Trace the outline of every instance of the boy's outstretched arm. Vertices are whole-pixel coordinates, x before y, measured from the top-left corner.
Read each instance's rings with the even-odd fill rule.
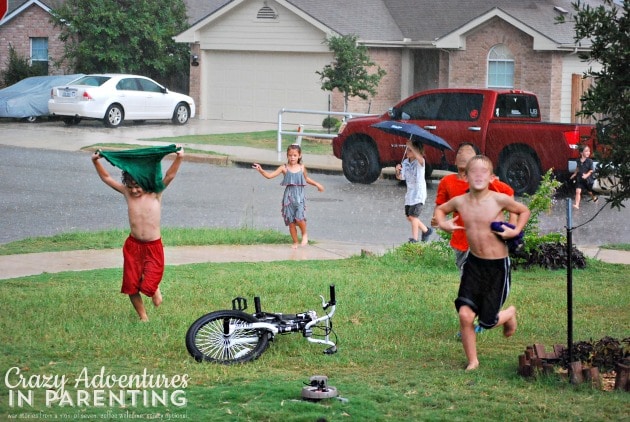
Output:
[[[99,151],[95,151],[92,155],[92,161],[97,172],[102,181],[115,190],[121,193],[124,193],[125,187],[123,183],[113,178],[109,173],[103,166],[99,160],[102,158]]]
[[[184,150],[182,146],[177,144],[178,149],[176,153],[176,156],[173,162],[165,174],[163,179],[163,183],[165,187],[169,185],[175,177],[178,171],[182,161],[184,154]]]
[[[457,210],[455,204],[457,197],[456,197],[443,204],[435,208],[434,215],[435,221],[437,226],[441,229],[451,234],[455,230],[466,229],[462,226],[461,226],[456,222],[459,218],[459,216],[450,219],[446,219],[447,216]]]

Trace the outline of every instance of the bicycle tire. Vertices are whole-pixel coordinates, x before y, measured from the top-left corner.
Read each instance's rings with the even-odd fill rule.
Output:
[[[229,365],[229,364],[244,363],[257,359],[269,346],[269,331],[262,329],[242,329],[236,328],[239,324],[250,323],[259,321],[253,316],[237,310],[221,310],[204,315],[195,321],[189,328],[186,335],[186,346],[188,351],[195,360],[199,362],[205,361]],[[226,323],[228,328],[228,334],[224,334]]]

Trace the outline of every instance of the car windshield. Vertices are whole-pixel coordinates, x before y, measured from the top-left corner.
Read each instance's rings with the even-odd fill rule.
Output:
[[[81,85],[96,86],[100,86],[102,85],[111,78],[108,76],[101,76],[87,75],[73,82],[73,85]]]

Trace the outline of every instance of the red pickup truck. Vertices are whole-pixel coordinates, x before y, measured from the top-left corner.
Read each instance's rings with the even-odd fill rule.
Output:
[[[555,174],[561,179],[568,175],[579,155],[577,146],[587,143],[593,150],[595,138],[595,127],[591,125],[570,124],[542,122],[537,98],[533,93],[513,90],[473,89],[437,89],[417,93],[399,103],[383,115],[353,118],[348,120],[332,143],[334,156],[341,159],[344,175],[350,182],[370,184],[376,180],[384,167],[394,166],[402,160],[406,142],[406,138],[386,133],[371,126],[379,121],[396,120],[415,124],[443,138],[455,149],[463,141],[471,142],[493,161],[498,177],[513,187],[517,195],[535,192],[543,173],[552,168]],[[427,178],[433,168],[453,169],[455,151],[442,151],[428,146],[425,150],[427,165]]]

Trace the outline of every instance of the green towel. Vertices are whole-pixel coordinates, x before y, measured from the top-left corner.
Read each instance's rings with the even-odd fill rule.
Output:
[[[130,174],[132,177],[144,191],[158,193],[165,189],[162,179],[161,159],[165,156],[181,149],[174,144],[171,145],[162,147],[155,147],[117,151],[99,151],[100,155],[102,156],[111,164]]]

